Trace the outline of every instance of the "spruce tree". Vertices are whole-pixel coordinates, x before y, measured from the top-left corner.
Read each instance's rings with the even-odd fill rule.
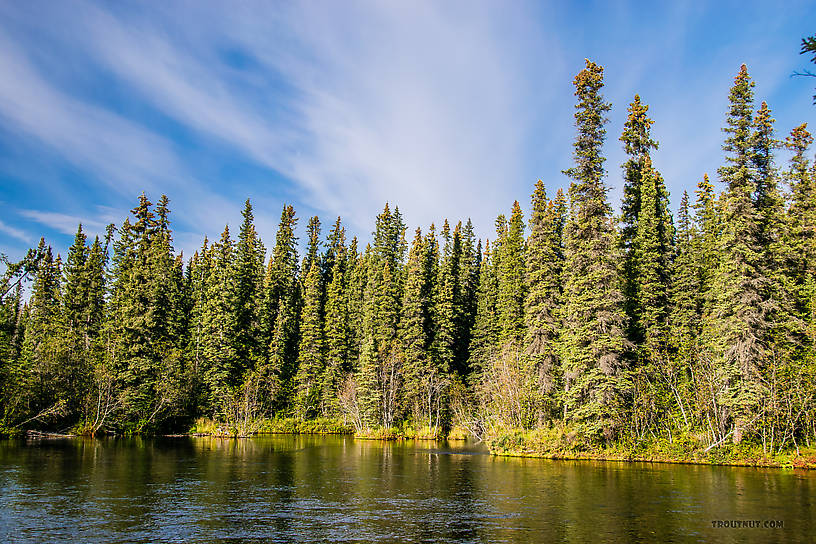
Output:
[[[479,282],[477,292],[477,310],[472,332],[470,354],[468,364],[471,374],[471,381],[476,383],[481,381],[483,373],[489,362],[496,354],[498,342],[497,311],[496,307],[498,286],[496,279],[495,265],[493,261],[494,257],[488,240],[485,244],[484,254],[479,267]]]
[[[237,335],[236,278],[233,273],[233,266],[235,254],[235,244],[231,238],[228,226],[225,226],[219,241],[213,244],[207,257],[211,259],[206,265],[209,269],[205,285],[205,304],[202,319],[202,334],[201,338],[203,359],[202,375],[207,388],[208,410],[213,416],[225,418],[231,411],[230,398],[233,390],[239,383],[241,373],[236,343]]]
[[[458,310],[456,340],[454,360],[454,367],[460,378],[466,378],[470,371],[468,363],[471,343],[471,336],[477,312],[477,293],[479,282],[479,268],[481,260],[481,246],[477,247],[476,239],[472,223],[469,218],[461,231],[461,256],[459,266],[459,298],[456,303]]]
[[[416,229],[415,236],[408,257],[405,275],[405,285],[400,325],[405,377],[405,409],[416,424],[423,424],[426,418],[430,418],[434,398],[433,391],[426,392],[424,386],[433,370],[433,361],[431,355],[431,346],[433,339],[433,292],[439,254],[433,224],[429,234],[423,238],[420,228]]]
[[[188,264],[187,272],[188,280],[188,289],[190,297],[189,336],[187,352],[189,363],[189,377],[191,381],[193,401],[197,415],[204,413],[212,415],[211,399],[204,380],[204,373],[208,366],[205,351],[209,339],[208,328],[208,287],[212,270],[212,251],[207,237],[205,236],[202,246],[193,256]]]
[[[16,419],[15,408],[20,406],[21,365],[22,340],[25,333],[25,309],[23,305],[22,286],[18,282],[10,291],[6,291],[4,296],[0,300],[0,407],[0,427],[7,428],[17,423]]]
[[[397,337],[403,287],[403,262],[405,250],[404,225],[398,207],[392,213],[387,203],[382,213],[377,217],[373,247],[367,248],[366,257],[367,281],[364,296],[363,322],[358,384],[360,389],[358,395],[364,408],[364,418],[367,425],[378,424],[389,428],[394,421],[402,378],[403,368]]]
[[[363,254],[358,249],[358,241],[355,235],[349,245],[344,282],[347,286],[347,294],[346,298],[348,315],[349,333],[349,349],[348,358],[350,371],[356,370],[361,350],[363,334],[363,323],[364,293],[366,285],[367,269]]]
[[[300,292],[298,283],[298,262],[296,246],[297,239],[294,233],[297,222],[294,209],[291,205],[284,205],[276,237],[276,243],[268,266],[264,284],[265,293],[264,306],[265,329],[268,340],[268,364],[263,373],[271,396],[275,399],[277,410],[284,410],[291,405],[293,389],[293,380],[296,369],[298,328],[297,318],[300,304]]]
[[[642,103],[638,94],[628,108],[629,114],[620,139],[629,158],[623,166],[624,174],[624,195],[622,205],[622,224],[620,242],[624,252],[624,289],[629,326],[630,340],[639,345],[650,333],[646,329],[654,324],[643,323],[644,319],[659,317],[661,327],[665,321],[667,299],[662,294],[648,302],[643,299],[644,289],[651,290],[653,296],[656,285],[643,286],[644,274],[656,273],[658,277],[647,281],[656,281],[663,286],[659,288],[664,291],[667,286],[673,234],[668,202],[668,193],[661,175],[653,168],[650,154],[652,149],[658,149],[658,142],[651,137],[651,127],[654,121],[647,116],[649,106]],[[640,230],[640,215],[645,212],[649,214],[651,232]],[[651,191],[654,195],[650,210],[644,210],[644,191]],[[651,244],[649,249],[638,247],[641,241]],[[648,182],[654,187],[645,187]],[[657,303],[660,307],[648,306]],[[646,235],[650,240],[643,240]]]
[[[63,272],[63,294],[62,299],[63,321],[65,325],[64,336],[60,339],[64,343],[65,357],[62,363],[62,385],[68,404],[67,410],[75,417],[81,409],[80,405],[88,387],[87,381],[90,376],[89,354],[90,340],[87,328],[87,316],[90,299],[90,279],[87,268],[89,250],[86,244],[87,238],[80,223],[73,243],[69,250]]]
[[[321,319],[321,271],[316,258],[312,258],[310,267],[304,282],[304,301],[300,319],[300,342],[298,352],[298,367],[295,379],[295,412],[298,417],[305,420],[315,417],[321,413],[320,399],[321,389],[321,379],[324,373],[323,330]]]
[[[306,251],[303,262],[301,266],[304,276],[311,268],[312,263],[315,263],[322,268],[322,263],[320,263],[320,239],[321,225],[318,216],[314,216],[309,219],[307,226],[307,233],[308,239]]]
[[[31,422],[38,426],[52,425],[67,414],[70,391],[62,387],[67,380],[63,339],[64,329],[61,308],[61,259],[59,255],[55,258],[50,248],[41,237],[37,252],[40,256],[29,302],[20,365],[15,369],[13,381],[17,383],[17,393],[11,400],[11,406],[6,408],[6,420],[18,425],[25,419],[35,418]]]
[[[243,221],[240,229],[235,253],[233,274],[235,278],[235,335],[236,358],[241,371],[255,368],[260,360],[264,357],[265,347],[263,343],[261,308],[263,292],[265,248],[255,228],[253,210],[248,198],[242,212]]]
[[[326,361],[324,373],[322,379],[321,405],[322,415],[335,415],[339,409],[336,403],[337,394],[344,375],[351,370],[351,341],[348,298],[349,294],[348,276],[347,272],[356,257],[345,246],[345,231],[338,219],[329,238],[329,248],[327,252],[326,262],[332,264],[328,275],[329,281],[326,292],[324,330]]]
[[[788,267],[797,296],[798,312],[806,327],[809,349],[813,349],[816,342],[816,283],[814,279],[816,273],[816,182],[806,154],[814,140],[805,123],[793,129],[785,142],[786,148],[792,152],[789,169],[785,176],[790,187],[788,221],[788,234],[786,241],[791,257]]]
[[[112,329],[114,372],[120,382],[121,398],[123,413],[120,421],[128,431],[142,430],[149,422],[143,418],[153,413],[152,403],[155,399],[155,387],[157,379],[157,369],[151,348],[150,325],[149,314],[151,309],[152,287],[150,268],[150,247],[155,228],[155,216],[152,210],[152,204],[143,193],[139,198],[139,205],[131,210],[135,223],[127,219],[120,229],[120,237],[114,249],[114,266],[112,282],[112,309],[110,324]]]
[[[149,267],[151,284],[149,326],[152,343],[151,350],[156,376],[156,390],[153,404],[157,427],[162,425],[166,422],[184,415],[180,412],[186,402],[186,388],[183,382],[184,366],[183,350],[186,344],[185,333],[187,329],[187,314],[184,307],[183,265],[181,255],[175,255],[169,217],[170,212],[168,196],[162,194],[155,207],[156,219],[156,230],[150,243]]]
[[[757,184],[753,161],[752,109],[754,85],[744,64],[737,75],[729,96],[730,104],[724,131],[727,135],[724,146],[727,164],[719,169],[721,180],[726,184],[722,205],[722,232],[719,242],[720,259],[710,287],[710,307],[704,319],[702,341],[707,354],[713,359],[722,376],[717,402],[725,409],[725,416],[720,423],[719,433],[724,436],[729,426],[735,443],[740,441],[754,419],[757,407],[765,391],[761,381],[761,370],[766,365],[768,322],[765,290],[767,282],[760,267],[762,249],[759,243],[761,218],[754,201]]]
[[[605,171],[601,151],[606,131],[602,126],[607,122],[606,113],[610,108],[601,95],[603,84],[603,68],[588,60],[585,68],[576,77],[574,82],[578,99],[575,116],[578,132],[574,144],[575,166],[565,172],[573,180],[569,190],[571,213],[565,231],[564,325],[560,350],[565,381],[564,400],[565,420],[581,424],[590,435],[602,434],[608,439],[615,435],[620,425],[620,408],[624,387],[620,379],[624,365],[623,355],[627,347],[625,335],[626,320],[620,283],[618,245],[610,208],[606,200],[607,189],[603,182]]]
[[[563,234],[566,218],[566,204],[562,190],[558,190],[555,200],[549,200],[543,183],[539,179],[532,196],[532,210],[530,220],[530,231],[526,246],[526,297],[524,311],[526,328],[525,345],[533,363],[537,380],[537,393],[542,400],[538,416],[539,421],[555,416],[555,389],[560,377],[560,367],[557,352],[558,335],[561,329],[562,282],[564,261]]]
[[[678,370],[669,356],[667,343],[668,287],[670,261],[669,248],[660,235],[666,231],[661,227],[663,207],[659,203],[657,187],[659,175],[652,167],[651,160],[647,155],[640,171],[640,206],[635,236],[631,244],[629,257],[630,269],[635,275],[627,278],[634,289],[631,295],[634,302],[631,306],[637,324],[636,335],[637,365],[631,369],[632,394],[633,406],[632,415],[633,429],[638,437],[665,417],[670,397],[669,389],[674,387]]]
[[[90,349],[92,342],[98,338],[103,324],[105,313],[105,296],[106,290],[105,273],[108,259],[107,247],[102,245],[97,235],[90,249],[85,264],[84,270],[87,282],[85,304],[83,313],[85,342],[86,349]]]
[[[503,344],[519,344],[524,334],[524,305],[526,288],[524,280],[525,274],[524,251],[525,253],[523,215],[518,201],[514,201],[506,235],[499,240],[501,249],[501,258],[497,276],[498,289],[497,296],[497,306],[499,326],[499,341]]]
[[[69,331],[77,331],[82,327],[87,298],[88,282],[86,275],[86,263],[88,256],[88,249],[86,245],[87,238],[80,222],[72,245],[69,249],[66,263],[63,269],[64,283],[63,309],[66,323]]]
[[[691,215],[688,192],[684,191],[679,208],[676,238],[675,255],[672,262],[672,281],[670,291],[670,326],[673,351],[687,360],[699,330],[700,313],[702,308],[701,281],[698,256],[699,243],[698,232]]]
[[[443,249],[437,275],[433,279],[434,290],[433,313],[433,356],[441,373],[446,375],[451,371],[454,361],[457,336],[459,289],[459,264],[461,257],[461,241],[458,227],[452,234],[448,221],[444,220],[442,234]]]
[[[719,203],[712,184],[707,174],[704,174],[703,179],[698,183],[694,207],[694,221],[696,226],[697,236],[695,240],[695,247],[700,278],[700,293],[703,298],[702,303],[707,312],[710,307],[710,300],[711,286],[714,274],[718,267],[720,258],[719,247],[722,226],[719,210]]]
[[[646,157],[641,172],[641,177],[640,208],[635,237],[632,246],[632,261],[637,264],[633,267],[637,272],[635,298],[637,302],[636,317],[638,321],[646,361],[653,362],[665,354],[665,344],[668,296],[668,287],[670,260],[669,252],[671,248],[666,237],[667,220],[665,216],[661,217],[665,209],[659,201],[658,182],[659,175],[652,167],[650,158]]]
[[[678,224],[674,257],[672,263],[671,282],[669,291],[670,309],[668,323],[669,332],[668,336],[669,350],[668,362],[672,365],[668,374],[669,384],[685,424],[688,425],[690,416],[686,407],[689,400],[687,373],[684,368],[696,373],[695,360],[697,353],[697,341],[700,331],[700,320],[702,309],[702,287],[699,254],[700,243],[696,227],[692,220],[688,193],[684,191],[678,214]]]

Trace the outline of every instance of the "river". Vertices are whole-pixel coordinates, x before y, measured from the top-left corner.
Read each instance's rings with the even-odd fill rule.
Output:
[[[196,437],[15,440],[0,440],[0,538],[12,542],[536,542],[816,542],[814,531],[816,472],[690,465],[499,458],[490,455],[479,444],[425,441],[383,442],[340,437],[274,435],[241,440]]]

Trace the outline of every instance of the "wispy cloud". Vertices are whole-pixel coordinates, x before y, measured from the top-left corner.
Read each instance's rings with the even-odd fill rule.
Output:
[[[8,225],[1,220],[0,221],[0,232],[2,232],[9,236],[14,238],[25,243],[31,243],[32,237],[28,234],[22,230]]]
[[[164,183],[171,185],[184,176],[183,169],[172,152],[172,143],[167,139],[141,127],[134,122],[101,108],[76,99],[60,91],[42,77],[26,58],[23,52],[0,33],[0,106],[0,116],[26,134],[44,143],[76,166],[93,175],[110,189],[122,194],[131,195]]]
[[[78,225],[82,224],[84,232],[89,233],[100,234],[104,232],[107,225],[111,223],[118,224],[124,219],[124,215],[110,208],[99,206],[96,213],[92,216],[80,216],[47,211],[24,209],[17,211],[21,216],[57,231],[67,235],[74,235],[77,231]]]
[[[323,213],[342,215],[365,231],[370,228],[375,211],[387,200],[400,205],[411,221],[426,224],[446,216],[465,217],[471,214],[482,225],[511,204],[508,187],[528,187],[535,179],[524,179],[524,149],[534,117],[525,105],[535,91],[522,54],[528,47],[551,52],[551,69],[562,71],[555,41],[542,39],[524,10],[500,14],[484,5],[462,12],[463,6],[420,3],[413,6],[353,3],[342,5],[297,5],[274,12],[259,6],[259,11],[203,10],[208,17],[191,34],[172,11],[159,14],[165,26],[159,27],[150,17],[124,21],[112,13],[90,4],[80,4],[82,32],[75,33],[89,56],[164,113],[201,134],[225,143],[252,160],[284,175],[300,188],[301,198]],[[261,70],[233,70],[218,55],[229,47],[254,60]],[[256,99],[264,91],[274,94],[275,100]],[[550,91],[538,89],[538,98],[546,100]],[[280,81],[270,83],[269,74],[275,74]]]
[[[562,70],[557,40],[545,38],[524,5],[504,13],[478,3],[416,3],[409,5],[353,2],[334,8],[300,3],[280,16],[300,54],[276,55],[273,48],[261,46],[261,60],[279,71],[299,90],[290,109],[298,113],[303,147],[285,159],[291,176],[305,185],[325,208],[367,222],[386,199],[399,205],[413,224],[427,224],[445,217],[472,217],[481,225],[490,225],[497,212],[510,207],[515,189],[531,186],[535,179],[525,179],[525,144],[534,129],[535,114],[527,108],[536,91],[533,80],[537,72],[526,70],[526,51],[536,50],[550,57],[547,68],[556,73]],[[263,35],[260,26],[247,17],[236,26],[251,39]],[[545,103],[551,91],[548,87],[537,95]]]

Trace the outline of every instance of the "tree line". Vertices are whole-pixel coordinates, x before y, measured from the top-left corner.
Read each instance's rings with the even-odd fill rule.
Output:
[[[237,237],[227,227],[217,240],[208,240],[186,261],[174,252],[168,199],[163,195],[154,206],[143,194],[127,220],[90,242],[80,226],[64,261],[42,240],[21,263],[9,264],[4,280],[0,319],[2,425],[6,428],[72,429],[81,432],[159,432],[188,429],[193,418],[207,417],[250,432],[262,420],[275,417],[343,419],[360,431],[413,425],[442,435],[456,425],[476,433],[561,426],[599,443],[685,436],[708,446],[749,439],[769,448],[797,447],[816,435],[816,168],[808,159],[813,138],[804,123],[780,141],[767,103],[754,104],[754,85],[744,64],[734,79],[723,129],[725,160],[717,172],[722,192],[704,175],[692,197],[684,191],[676,218],[672,215],[666,183],[650,157],[659,144],[652,136],[648,105],[635,95],[620,140],[626,152],[622,209],[617,217],[608,201],[603,147],[610,104],[603,99],[603,67],[589,61],[575,78],[575,135],[568,190],[548,193],[542,181],[535,184],[527,223],[518,202],[496,219],[493,240],[478,240],[470,220],[408,231],[398,208],[387,205],[377,217],[372,241],[363,247],[356,237],[349,240],[339,217],[327,230],[317,217],[309,218],[303,256],[298,253],[296,210],[284,205],[270,257],[254,226],[253,208],[247,199]],[[791,152],[788,165],[778,165],[774,158],[781,147]],[[21,278],[33,278],[30,298],[24,300]]]

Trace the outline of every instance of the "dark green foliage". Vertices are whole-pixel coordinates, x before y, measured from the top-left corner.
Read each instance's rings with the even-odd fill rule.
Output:
[[[790,281],[795,292],[797,310],[806,329],[808,349],[812,351],[816,337],[814,314],[816,316],[816,284],[814,278],[816,271],[816,180],[806,155],[814,139],[807,129],[807,125],[803,124],[793,129],[785,144],[792,153],[789,170],[786,177],[790,187],[789,208],[787,225],[788,229],[785,244],[790,253],[789,272]]]
[[[436,287],[432,309],[433,313],[433,355],[437,366],[443,374],[447,374],[451,371],[454,360],[457,337],[457,324],[459,320],[459,308],[457,303],[459,299],[459,265],[461,258],[461,243],[459,226],[451,235],[449,224],[445,219],[442,231],[443,250],[437,276],[430,281]]]
[[[611,108],[601,95],[603,84],[603,68],[587,60],[585,69],[576,76],[574,82],[578,99],[575,116],[578,132],[574,145],[575,166],[564,173],[573,179],[569,192],[571,213],[565,229],[564,322],[560,353],[564,371],[564,418],[583,425],[591,435],[604,435],[608,440],[620,431],[624,385],[622,379],[625,362],[623,356],[628,345],[625,336],[626,320],[620,283],[618,242],[603,180],[605,173],[601,151],[605,135],[606,112]]]
[[[688,362],[694,347],[699,330],[700,315],[702,308],[701,270],[699,264],[699,250],[700,243],[698,230],[692,220],[688,193],[684,191],[678,215],[678,224],[674,259],[672,263],[672,281],[670,291],[670,307],[669,324],[672,353],[681,360]]]
[[[293,206],[284,206],[276,237],[276,243],[268,266],[264,284],[264,308],[262,317],[267,338],[267,364],[262,373],[267,384],[270,396],[275,399],[277,409],[285,409],[290,406],[293,395],[293,381],[296,370],[298,329],[297,317],[300,309],[300,292],[298,278],[298,263],[296,245],[297,239],[294,233],[297,221]]]
[[[561,376],[557,345],[562,325],[561,320],[564,256],[563,237],[566,218],[566,203],[563,192],[560,188],[554,200],[548,200],[543,183],[539,179],[532,197],[532,212],[530,220],[530,231],[526,247],[526,297],[524,310],[526,331],[524,342],[534,365],[537,378],[537,394],[541,396],[542,404],[539,419],[550,419],[557,416],[558,403],[555,394],[561,383]]]
[[[434,313],[435,305],[434,285],[437,281],[439,250],[433,224],[427,236],[423,237],[419,228],[416,231],[406,266],[406,275],[400,331],[404,364],[405,410],[418,425],[428,420],[429,425],[439,401],[439,391],[433,387],[440,379],[439,360],[431,347],[435,339],[434,319],[440,317]]]
[[[61,313],[61,258],[53,256],[51,248],[41,238],[37,252],[40,257],[25,320],[25,333],[18,362],[10,370],[11,381],[15,384],[9,397],[10,405],[4,408],[7,425],[21,424],[25,420],[37,427],[47,426],[60,421],[67,411],[67,398],[75,392],[71,389],[61,387],[64,379],[69,378],[73,370],[70,365],[65,365],[64,345],[60,341],[66,328]]]
[[[298,369],[295,378],[295,412],[298,417],[305,420],[315,417],[324,411],[321,406],[321,384],[325,369],[323,368],[324,358],[323,324],[321,318],[321,272],[316,258],[311,260],[311,265],[304,281],[304,301],[300,319],[300,343],[298,353]]]
[[[116,377],[117,403],[123,425],[126,431],[141,431],[158,428],[169,418],[174,417],[181,406],[180,394],[184,389],[180,382],[183,371],[182,351],[184,340],[179,331],[184,328],[183,315],[179,306],[181,273],[180,264],[173,255],[166,197],[162,197],[154,210],[145,195],[141,195],[138,206],[131,211],[136,223],[126,220],[120,231],[120,236],[114,247],[114,263],[111,279],[111,313],[107,328],[107,349],[113,352],[108,370]]]
[[[470,372],[468,364],[470,353],[471,336],[477,313],[477,291],[479,283],[479,271],[481,260],[481,242],[477,244],[472,223],[469,219],[461,231],[461,254],[459,262],[458,297],[456,304],[457,308],[456,343],[454,357],[454,370],[462,377],[467,377]]]
[[[352,340],[349,305],[350,286],[349,281],[349,271],[354,268],[354,262],[356,258],[356,245],[353,250],[345,248],[345,230],[338,219],[329,238],[329,246],[325,262],[332,263],[328,273],[329,281],[326,294],[324,327],[323,332],[325,344],[325,368],[322,378],[321,407],[323,416],[334,415],[340,411],[336,401],[338,391],[343,377],[351,371],[352,361]]]
[[[202,347],[203,363],[201,367],[202,376],[208,392],[208,405],[214,414],[221,415],[227,408],[224,404],[231,389],[238,385],[241,374],[238,350],[238,314],[236,280],[232,265],[234,258],[235,246],[230,236],[229,230],[226,226],[219,241],[213,244],[205,258],[210,260],[206,265],[210,269],[204,288],[204,296],[205,303],[202,327]]]
[[[668,194],[661,175],[653,168],[650,154],[651,150],[658,148],[658,143],[651,138],[650,129],[654,122],[647,115],[649,107],[635,94],[621,139],[629,159],[623,166],[625,183],[622,207],[622,225],[620,239],[624,252],[624,291],[629,322],[629,338],[636,344],[644,343],[644,350],[638,355],[639,363],[652,362],[655,358],[653,340],[662,336],[668,309],[666,292],[672,248],[673,227],[668,204]]]
[[[720,177],[726,185],[722,203],[722,228],[718,246],[720,258],[709,288],[709,306],[704,317],[702,337],[704,356],[712,358],[716,366],[723,370],[716,388],[721,391],[714,400],[719,406],[721,435],[734,424],[734,439],[737,443],[754,417],[759,401],[767,391],[759,377],[769,358],[768,331],[768,279],[762,271],[761,216],[754,201],[757,188],[757,173],[754,168],[754,148],[752,104],[754,86],[743,64],[731,90],[729,110],[724,131],[727,135],[723,148],[727,152],[725,165],[719,169]]]
[[[485,251],[479,267],[479,281],[476,298],[477,302],[477,310],[473,328],[470,351],[469,366],[473,376],[480,376],[487,363],[495,353],[498,342],[498,336],[496,304],[498,287],[496,280],[495,267],[489,241],[485,245]]]
[[[235,345],[238,368],[242,373],[254,367],[265,357],[265,347],[261,312],[264,293],[264,265],[266,250],[255,229],[253,210],[248,199],[242,212],[243,220],[235,249],[234,268],[232,274],[235,279]]]
[[[392,212],[387,204],[377,219],[373,246],[367,247],[363,263],[367,277],[363,300],[362,333],[357,383],[363,422],[366,426],[379,425],[390,427],[395,420],[403,377],[404,367],[398,340],[398,329],[403,289],[403,263],[406,247],[404,235],[405,228],[398,207]]]
[[[497,308],[499,327],[499,342],[504,343],[519,343],[524,335],[524,306],[526,289],[525,282],[525,267],[524,260],[525,248],[523,215],[519,203],[515,200],[506,232],[498,241],[501,254],[497,277],[498,281]]]

